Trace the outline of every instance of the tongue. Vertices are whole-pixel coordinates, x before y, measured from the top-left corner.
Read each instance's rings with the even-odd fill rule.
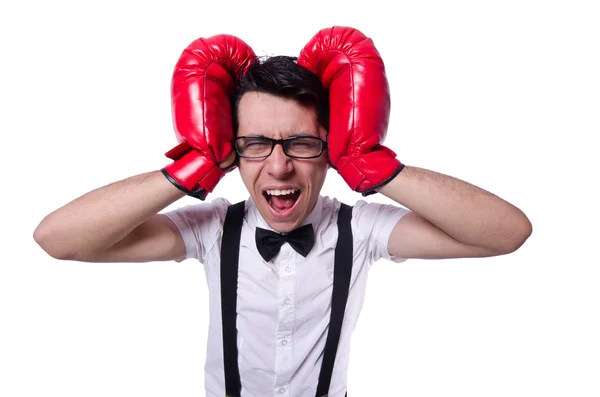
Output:
[[[271,196],[271,202],[272,206],[279,210],[283,210],[291,208],[294,204],[296,200],[296,195],[292,194],[287,194],[289,195]]]

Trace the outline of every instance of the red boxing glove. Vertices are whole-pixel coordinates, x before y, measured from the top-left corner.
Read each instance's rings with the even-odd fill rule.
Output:
[[[179,144],[165,154],[174,162],[162,169],[163,174],[177,187],[188,195],[204,200],[225,174],[235,168],[235,161],[228,169],[221,169],[218,163],[228,158],[234,151],[233,144],[234,138],[231,99],[235,91],[236,82],[249,66],[258,61],[252,49],[245,42],[234,36],[228,35],[219,35],[207,38],[199,38],[188,45],[182,53],[174,69],[171,85],[171,95],[172,111],[175,133]]]
[[[330,128],[328,136],[328,154],[330,163],[354,191],[360,192],[365,196],[376,193],[375,189],[392,180],[404,167],[397,158],[394,152],[381,144],[387,133],[390,110],[390,101],[389,88],[383,62],[371,39],[354,28],[337,26],[320,30],[301,51],[297,62],[315,73],[329,91],[330,115]]]

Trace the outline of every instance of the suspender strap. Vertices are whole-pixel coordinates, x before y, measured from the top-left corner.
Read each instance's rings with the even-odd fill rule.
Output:
[[[328,396],[337,349],[340,337],[349,290],[352,269],[353,249],[353,239],[351,227],[352,207],[342,203],[339,211],[337,224],[338,226],[338,238],[335,253],[332,304],[328,334],[324,351],[324,355],[316,393],[317,397]]]
[[[221,284],[221,299],[224,367],[226,397],[239,397],[241,393],[241,383],[238,364],[237,333],[236,321],[237,317],[237,293],[240,239],[244,215],[244,201],[229,206],[224,223],[222,239],[220,276]]]

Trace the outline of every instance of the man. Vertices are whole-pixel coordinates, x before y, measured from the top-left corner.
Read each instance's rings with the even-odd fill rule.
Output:
[[[128,178],[90,192],[46,216],[34,233],[35,239],[53,258],[93,262],[134,262],[197,259],[204,265],[210,293],[209,339],[206,363],[206,392],[208,396],[346,396],[350,336],[360,315],[368,270],[380,258],[400,262],[410,258],[459,258],[503,255],[517,250],[531,234],[531,223],[519,209],[496,196],[459,179],[401,163],[394,152],[382,145],[389,113],[389,99],[383,64],[371,41],[355,29],[336,27],[322,30],[307,44],[298,58],[272,57],[260,63],[246,43],[232,36],[222,35],[195,41],[185,50],[176,65],[172,83],[173,111],[179,144],[166,154],[174,161],[163,169]],[[223,197],[160,214],[161,210],[186,194],[204,200],[222,178],[237,167],[251,198],[234,206]],[[381,193],[398,203],[398,207],[359,200],[352,207],[320,194],[329,166],[335,168],[352,189],[365,195]]]

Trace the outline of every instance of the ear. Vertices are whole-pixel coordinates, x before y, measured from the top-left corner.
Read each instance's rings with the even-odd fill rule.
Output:
[[[319,134],[320,138],[326,141],[327,141],[328,133],[327,129],[323,126],[320,123],[319,126]]]

